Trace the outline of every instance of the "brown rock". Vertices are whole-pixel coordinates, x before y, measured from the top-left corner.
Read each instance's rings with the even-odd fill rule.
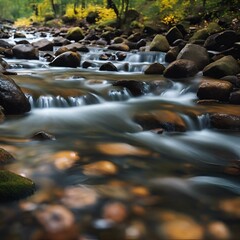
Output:
[[[240,104],[240,90],[233,92],[230,94],[229,102],[232,104]]]
[[[7,114],[22,114],[31,110],[31,108],[30,104],[28,100],[18,85],[8,76],[1,74],[0,75],[0,105],[4,108],[4,112]]]
[[[39,57],[39,53],[37,49],[35,48],[30,44],[19,44],[17,45],[12,48],[13,56],[19,59],[38,59]]]
[[[80,67],[81,57],[79,53],[75,52],[67,51],[69,52],[65,52],[57,56],[49,65],[51,66],[64,67],[68,67],[75,68]]]
[[[229,99],[230,94],[233,88],[232,84],[229,82],[221,80],[204,80],[200,85],[197,92],[197,95],[199,99],[213,99],[221,101],[228,101]]]
[[[114,222],[119,223],[123,222],[127,217],[127,210],[125,206],[125,205],[120,202],[112,202],[114,203],[109,203],[104,206],[103,211],[103,216],[105,219],[110,220]]]
[[[106,62],[108,63],[104,63],[99,69],[101,71],[118,71],[117,67],[112,63],[110,62]]]
[[[163,65],[159,63],[153,63],[147,67],[144,72],[146,74],[163,74],[163,73],[165,69],[164,65]]]
[[[15,162],[16,160],[12,155],[2,148],[0,148],[0,166],[2,166]]]
[[[217,113],[212,113],[214,114],[210,114],[210,124],[213,128],[222,129],[236,130],[240,130],[240,115],[225,114]]]
[[[118,43],[120,44],[113,44],[108,47],[108,49],[112,50],[121,51],[126,51],[126,52],[130,50],[129,46],[127,44],[123,43]]]
[[[32,43],[32,45],[36,48],[41,51],[53,51],[53,43],[50,41],[46,39],[42,39],[40,40],[39,40],[35,42]]]
[[[185,78],[194,76],[198,71],[198,69],[196,65],[193,61],[184,59],[178,59],[168,65],[164,72],[164,77],[169,78]]]

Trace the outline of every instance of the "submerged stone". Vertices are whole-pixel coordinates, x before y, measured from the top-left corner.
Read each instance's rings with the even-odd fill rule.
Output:
[[[17,200],[27,197],[33,194],[35,190],[35,185],[33,181],[27,178],[21,176],[12,172],[4,170],[0,170],[0,202],[5,202]]]
[[[3,166],[14,162],[15,160],[15,159],[12,155],[2,148],[0,148],[0,166]]]

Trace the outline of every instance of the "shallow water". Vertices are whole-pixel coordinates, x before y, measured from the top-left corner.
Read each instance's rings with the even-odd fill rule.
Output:
[[[209,127],[208,112],[239,113],[239,106],[219,104],[205,106],[196,104],[196,95],[197,87],[202,78],[200,73],[196,78],[175,81],[158,76],[149,76],[142,74],[145,65],[157,61],[163,63],[164,54],[154,53],[130,53],[125,62],[116,64],[121,71],[117,73],[99,72],[98,68],[101,63],[96,59],[101,50],[94,49],[89,53],[84,55],[84,59],[94,61],[96,68],[88,69],[52,68],[44,61],[6,60],[12,67],[10,71],[19,73],[12,77],[24,91],[32,105],[32,111],[23,116],[9,116],[0,126],[1,134],[0,138],[1,146],[15,156],[16,162],[7,168],[12,171],[30,178],[36,182],[37,190],[33,196],[21,201],[0,205],[1,218],[0,225],[1,239],[150,239],[174,239],[168,231],[168,218],[189,224],[188,232],[198,228],[198,236],[195,231],[192,236],[197,239],[213,239],[213,233],[209,229],[209,225],[220,222],[221,228],[230,240],[239,235],[240,203],[239,161],[240,157],[239,139],[240,131],[220,131]],[[169,124],[162,134],[142,128],[135,120],[139,114],[156,114],[160,120]],[[146,82],[146,91],[142,96],[133,97],[130,91],[111,85],[118,80],[140,80]],[[54,140],[42,141],[33,140],[31,136],[40,131],[44,131],[54,136]],[[104,169],[91,165],[105,160],[115,166]],[[163,85],[153,88],[149,87],[152,82],[161,80]],[[184,127],[185,131],[174,130],[174,124]],[[182,232],[181,239],[194,239]],[[122,65],[129,64],[128,71],[123,71]],[[170,231],[178,232],[179,224]]]

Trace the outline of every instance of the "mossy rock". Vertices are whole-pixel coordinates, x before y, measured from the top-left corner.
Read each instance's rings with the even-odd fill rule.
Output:
[[[84,37],[82,29],[79,27],[72,27],[74,28],[70,28],[67,33],[66,38],[69,40],[73,40],[77,42],[80,40],[82,40]]]
[[[4,170],[0,170],[0,202],[7,202],[17,200],[27,197],[33,194],[35,190],[35,185],[33,181],[27,178],[21,176],[9,171]]]
[[[167,52],[170,48],[168,41],[165,36],[161,35],[162,34],[157,34],[154,38],[150,44],[149,48],[151,52],[152,51],[156,51]]]

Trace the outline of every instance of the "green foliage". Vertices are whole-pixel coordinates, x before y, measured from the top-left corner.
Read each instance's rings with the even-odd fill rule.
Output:
[[[18,200],[24,198],[33,194],[35,190],[35,184],[29,179],[21,176],[9,171],[4,170],[0,170],[0,202],[4,202]]]

